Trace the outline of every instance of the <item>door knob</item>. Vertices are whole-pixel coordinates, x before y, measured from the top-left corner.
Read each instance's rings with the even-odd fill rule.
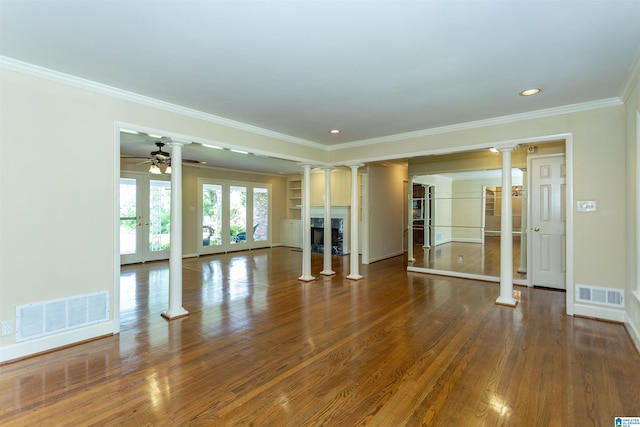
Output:
[[[534,230],[535,232],[539,232],[540,231],[540,227],[535,227]]]

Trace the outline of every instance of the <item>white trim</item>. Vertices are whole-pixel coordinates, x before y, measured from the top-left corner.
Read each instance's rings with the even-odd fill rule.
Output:
[[[395,252],[377,257],[375,258],[369,258],[369,264],[373,263],[387,259],[393,258],[398,256],[402,256],[404,255],[404,251],[398,251],[400,252]]]
[[[637,329],[635,325],[632,321],[630,317],[628,311],[625,314],[625,326],[629,335],[638,351],[640,351],[640,330]]]
[[[114,185],[114,197],[113,201],[114,217],[113,226],[114,244],[113,253],[114,267],[114,271],[111,305],[111,317],[113,320],[113,333],[120,333],[120,286],[121,266],[120,243],[120,182],[121,178],[120,175],[121,171],[120,164],[120,127],[118,123],[114,123],[114,156],[113,163]]]
[[[449,241],[459,243],[472,243],[481,244],[483,243],[483,239],[460,238],[459,238],[453,238]]]
[[[9,70],[18,72],[102,94],[123,100],[137,103],[221,125],[306,146],[327,151],[327,147],[321,144],[236,121],[156,99],[78,77],[13,59],[5,56],[0,56],[0,67]]]
[[[575,292],[574,273],[575,262],[574,257],[574,237],[573,190],[574,186],[573,181],[573,133],[565,134],[565,156],[566,176],[565,181],[566,195],[566,224],[565,228],[566,242],[566,274],[565,278],[566,290],[566,315],[574,315]],[[530,210],[530,202],[528,205]]]
[[[640,300],[640,219],[640,111],[636,111],[635,136],[636,139],[635,144],[635,246],[636,270],[634,279],[636,283],[634,295]]]
[[[558,115],[574,113],[597,109],[623,105],[621,98],[609,98],[601,100],[575,104],[516,114],[481,120],[434,128],[427,129],[411,132],[345,143],[331,146],[331,150],[353,148],[397,141],[460,131],[499,125],[521,121],[543,118]],[[512,145],[511,141],[500,144],[502,148]],[[411,157],[409,154],[402,157]],[[494,145],[486,145],[489,147]]]
[[[620,93],[620,98],[625,104],[628,99],[633,93],[633,88],[637,82],[634,78],[637,74],[640,74],[640,48],[639,46],[636,53],[635,60],[632,65],[628,70],[624,83],[623,87]]]
[[[328,152],[332,151],[365,146],[433,135],[492,126],[521,121],[579,112],[608,107],[624,105],[622,99],[618,97],[575,104],[475,121],[370,139],[350,142],[330,146],[273,131],[167,102],[144,96],[103,84],[31,64],[0,55],[0,68],[18,72],[114,97],[120,99],[137,103],[221,125],[321,150]],[[365,162],[417,156],[423,154],[417,153],[406,153],[398,157],[385,156],[377,158],[366,159]],[[452,153],[451,149],[435,150],[444,153]],[[483,145],[476,148],[487,148],[494,145]]]
[[[397,153],[393,153],[371,157],[363,157],[359,159],[364,163],[367,163],[426,156],[442,155],[487,149],[500,146],[525,145],[548,142],[552,142],[566,139],[567,133],[556,134],[537,137],[530,137],[512,140],[498,142],[492,141],[484,143],[468,145],[460,145],[453,147],[447,147],[425,150]],[[359,152],[359,155],[364,155],[368,153],[367,149]]]
[[[575,303],[574,306],[574,315],[611,321],[623,323],[625,319],[625,311],[621,309],[617,309],[598,306],[586,305],[587,304]]]
[[[45,336],[41,338],[25,341],[0,347],[0,363],[22,358],[58,348],[76,344],[80,342],[110,335],[116,334],[119,330],[119,323],[114,320],[100,323],[82,328]]]
[[[412,272],[430,274],[441,276],[453,277],[495,283],[500,283],[500,277],[496,276],[491,276],[445,270],[432,269],[428,268],[408,266],[406,271]],[[513,285],[528,286],[527,281],[522,279],[514,279],[512,281]]]

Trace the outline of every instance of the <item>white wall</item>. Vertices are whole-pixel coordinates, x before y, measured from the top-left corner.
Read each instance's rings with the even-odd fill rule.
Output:
[[[326,159],[326,151],[238,129],[229,128],[206,119],[181,114],[45,79],[0,68],[2,95],[0,99],[0,139],[3,161],[0,170],[0,315],[0,321],[16,322],[16,306],[108,290],[110,299],[109,322],[20,343],[16,343],[15,334],[0,338],[0,362],[90,338],[119,331],[119,258],[116,245],[117,217],[116,204],[119,173],[119,143],[117,123],[125,123],[156,130],[161,134],[171,136],[187,136],[192,140],[228,142],[256,148],[260,152],[276,149],[283,153],[279,157],[303,159],[310,162],[323,163]],[[187,186],[190,179],[186,173]]]
[[[626,273],[625,302],[626,315],[625,323],[639,350],[640,348],[640,230],[637,226],[640,221],[640,89],[640,58],[636,63],[626,91],[625,102],[625,121],[626,143],[625,155],[626,183],[626,220],[625,227],[627,239],[624,253],[627,267]]]
[[[367,169],[369,184],[369,206],[363,206],[363,209],[368,209],[369,217],[369,256],[371,262],[403,254],[403,215],[405,215],[407,202],[403,195],[403,183],[408,175],[406,166],[394,164],[372,164]]]
[[[0,140],[3,161],[0,176],[0,321],[14,321],[17,305],[103,290],[111,291],[110,319],[108,324],[16,345],[14,335],[0,338],[0,362],[95,336],[118,331],[117,295],[119,263],[115,239],[117,227],[116,198],[118,171],[117,123],[124,123],[155,130],[167,136],[188,136],[191,140],[218,141],[313,164],[363,162],[491,146],[503,142],[546,139],[559,135],[571,135],[571,151],[567,153],[573,167],[572,200],[597,200],[599,210],[593,214],[573,213],[574,283],[606,287],[632,289],[635,276],[634,259],[621,253],[620,248],[634,249],[635,235],[619,224],[630,225],[639,213],[627,201],[634,193],[627,188],[637,184],[629,175],[635,175],[639,165],[625,160],[636,151],[637,128],[631,119],[638,110],[637,70],[625,106],[613,99],[601,108],[583,111],[558,109],[539,114],[514,117],[512,121],[489,121],[482,125],[453,127],[410,135],[390,143],[384,140],[371,141],[363,151],[364,144],[349,144],[330,151],[220,124],[204,115],[195,115],[147,102],[139,103],[131,98],[91,91],[0,68],[1,97]],[[637,330],[639,305],[627,291],[627,315]],[[400,179],[398,194],[402,194]]]

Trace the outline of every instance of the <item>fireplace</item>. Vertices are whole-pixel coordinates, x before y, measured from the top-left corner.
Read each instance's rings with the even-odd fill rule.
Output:
[[[349,207],[345,206],[332,206],[330,211],[331,217],[331,239],[330,246],[332,255],[345,255],[349,253],[348,243],[349,229]],[[311,244],[311,251],[314,253],[324,253],[325,244],[324,239],[324,206],[311,206],[310,212]]]
[[[340,218],[331,218],[331,241],[329,246],[332,255],[343,255],[344,220]],[[316,253],[324,253],[325,244],[324,239],[324,218],[311,218],[311,252]]]

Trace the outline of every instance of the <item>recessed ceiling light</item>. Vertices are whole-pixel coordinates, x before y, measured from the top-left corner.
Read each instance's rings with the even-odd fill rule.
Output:
[[[338,129],[333,129],[328,132],[331,134],[339,134],[341,131]]]
[[[525,90],[519,93],[520,96],[530,96],[538,94],[541,90],[542,89],[537,88],[533,88],[531,89]]]
[[[250,154],[246,151],[234,149],[230,149],[231,152],[242,154]]]
[[[163,137],[160,135],[152,134],[148,134],[149,137],[158,139],[162,139]]]
[[[138,132],[133,130],[127,129],[120,129],[121,132],[131,134],[138,134]]]
[[[493,153],[499,153],[499,150],[497,148],[493,147],[492,146],[489,150]]]

